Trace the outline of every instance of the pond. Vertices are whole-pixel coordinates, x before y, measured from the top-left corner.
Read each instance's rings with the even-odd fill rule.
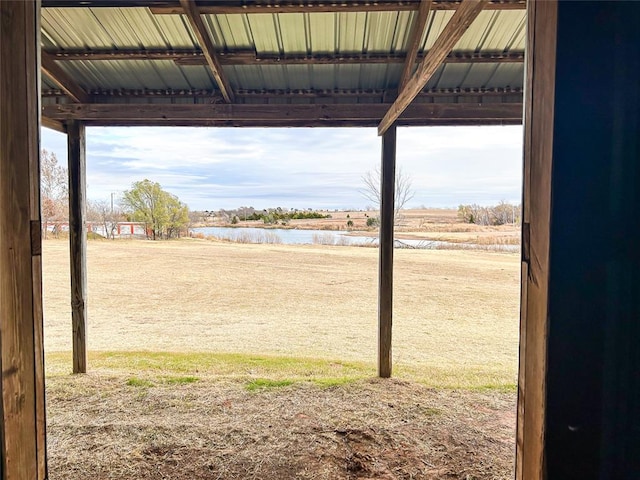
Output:
[[[242,243],[266,243],[299,244],[346,245],[378,245],[377,233],[370,236],[360,235],[362,236],[351,235],[345,231],[294,229],[270,229],[251,227],[200,227],[190,229],[195,234],[201,234]],[[434,248],[445,245],[449,245],[449,242],[411,239],[396,240],[396,247],[407,246],[417,248]]]

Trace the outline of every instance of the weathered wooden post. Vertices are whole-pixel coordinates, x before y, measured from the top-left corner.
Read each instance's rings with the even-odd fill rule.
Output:
[[[640,95],[637,87],[640,74],[640,6],[636,1],[582,2],[549,0],[527,2],[528,25],[526,57],[522,286],[516,480],[611,478],[640,478],[640,349],[640,257],[638,249],[640,206]]]
[[[68,147],[69,201],[69,231],[70,253],[71,293],[73,343],[73,373],[87,373],[87,350],[86,346],[87,316],[86,302],[87,298],[87,260],[86,256],[87,244],[86,219],[86,152],[85,125],[81,122],[71,121],[67,123]]]
[[[380,226],[379,237],[379,293],[378,326],[379,333],[378,344],[378,375],[383,378],[391,377],[392,367],[392,322],[393,300],[393,270],[395,186],[396,142],[396,129],[395,125],[387,130],[382,137],[381,184]]]
[[[39,62],[40,38],[40,1],[0,1],[0,355],[0,363],[2,395],[0,399],[0,472],[3,480],[42,480],[46,478],[46,456],[42,312],[42,277],[39,166],[40,68]]]

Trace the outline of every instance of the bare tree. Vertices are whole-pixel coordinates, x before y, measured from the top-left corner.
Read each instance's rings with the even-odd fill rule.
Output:
[[[113,208],[109,201],[101,200],[92,202],[88,205],[87,214],[87,219],[100,223],[105,233],[106,238],[114,239],[118,229],[118,222],[122,219],[123,215],[119,208]]]
[[[415,195],[415,191],[413,190],[411,178],[399,168],[396,173],[395,183],[394,214],[394,222],[396,225],[400,223],[402,219],[400,212],[405,206]],[[381,189],[381,176],[379,166],[372,171],[368,171],[362,178],[364,186],[359,192],[367,199],[374,203],[379,210],[381,201],[380,187]]]
[[[49,223],[63,221],[68,218],[68,180],[67,169],[58,164],[58,160],[55,153],[43,149],[41,153],[40,171],[41,179],[41,197],[43,228],[43,234],[46,239]]]

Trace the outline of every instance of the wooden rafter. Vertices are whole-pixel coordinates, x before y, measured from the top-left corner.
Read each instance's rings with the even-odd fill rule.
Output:
[[[199,42],[203,54],[225,100],[229,103],[233,103],[234,99],[234,93],[224,73],[213,44],[203,21],[200,15],[200,12],[194,0],[179,0],[184,14],[187,18]]]
[[[288,105],[248,104],[88,104],[84,105],[68,104],[59,104],[43,107],[42,116],[60,121],[81,120],[91,125],[157,125],[272,126],[375,126],[390,104],[312,104],[308,105],[292,104]],[[485,104],[471,103],[450,104],[438,103],[415,103],[404,111],[397,123],[405,125],[518,124],[522,122],[522,103],[489,103]]]
[[[415,64],[420,46],[421,40],[427,28],[427,22],[432,2],[432,0],[422,0],[414,20],[409,40],[406,57],[399,83],[399,90],[401,90],[409,79],[413,71],[413,68]]]
[[[415,73],[400,92],[396,100],[384,116],[378,127],[378,132],[381,136],[399,117],[424,87],[448,54],[458,42],[471,24],[482,10],[488,0],[464,0],[450,20],[418,67]]]
[[[242,50],[238,51],[217,52],[218,59],[221,65],[242,65],[293,64],[395,64],[405,62],[408,56],[404,54],[346,54],[284,55],[276,55],[264,54],[258,55],[253,51]],[[50,50],[46,52],[57,61],[76,61],[80,60],[93,61],[126,60],[172,60],[181,65],[208,65],[206,60],[201,50],[177,50],[154,49],[150,50]],[[515,52],[451,53],[444,58],[444,63],[524,63],[524,51]],[[416,57],[413,61],[421,60],[426,55],[416,51]]]
[[[66,134],[67,132],[66,126],[62,122],[57,120],[53,120],[46,117],[41,117],[41,124],[42,126],[58,132]]]
[[[75,82],[56,62],[53,57],[45,52],[42,52],[41,57],[41,68],[74,102],[79,103],[89,103],[89,96],[86,91]]]

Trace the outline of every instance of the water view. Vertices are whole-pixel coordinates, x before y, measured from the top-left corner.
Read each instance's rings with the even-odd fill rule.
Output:
[[[358,235],[352,235],[347,231],[303,229],[268,229],[252,227],[200,227],[190,229],[195,234],[199,234],[242,243],[271,243],[294,244],[351,245],[378,245],[378,238],[376,233],[372,231],[372,236]],[[396,247],[431,248],[447,245],[449,242],[434,241],[421,239],[396,239]]]

